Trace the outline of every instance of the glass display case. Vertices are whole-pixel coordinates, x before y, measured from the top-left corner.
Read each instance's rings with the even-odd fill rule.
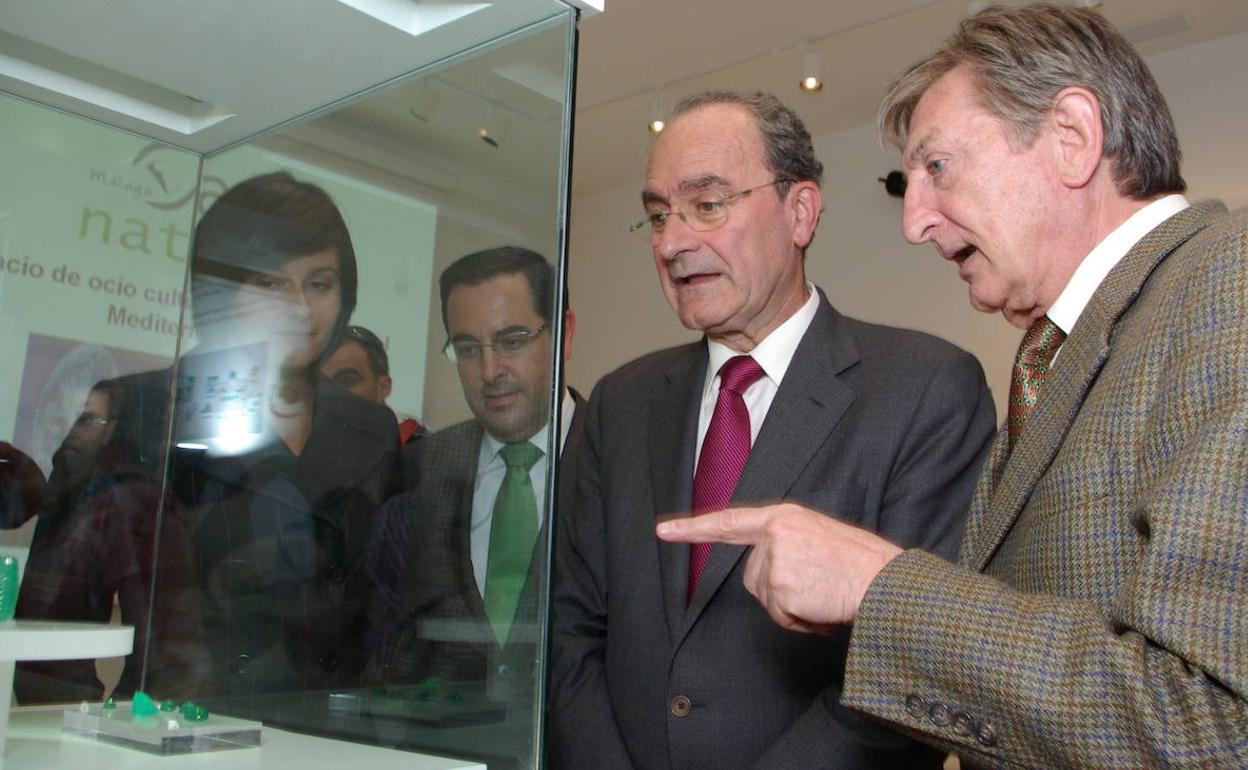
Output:
[[[15,623],[53,620],[134,626],[133,652],[118,658],[17,662],[13,687],[16,704],[128,702],[137,694],[294,732],[515,768],[540,767],[549,546],[555,479],[569,399],[561,385],[565,227],[576,24],[584,5],[547,0],[460,3],[419,0],[275,0],[260,5],[141,0],[115,4],[58,0],[0,7],[0,360],[0,548],[22,565]]]

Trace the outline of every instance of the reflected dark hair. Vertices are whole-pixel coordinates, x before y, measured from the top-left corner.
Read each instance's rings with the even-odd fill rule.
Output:
[[[553,301],[553,268],[540,254],[525,248],[513,246],[505,246],[469,254],[459,259],[446,268],[440,277],[441,312],[445,330],[449,331],[447,317],[449,296],[454,287],[479,285],[496,276],[510,274],[523,274],[528,281],[535,311],[548,325],[552,321]]]
[[[314,253],[333,247],[338,254],[341,310],[325,353],[334,349],[356,306],[358,281],[356,257],[345,221],[331,197],[317,185],[297,180],[286,171],[251,177],[221,195],[204,214],[196,228],[191,251],[191,277],[213,277],[239,283],[254,273],[276,271],[286,260]],[[192,280],[192,314],[198,324],[202,311],[196,298],[202,289]]]
[[[348,343],[354,343],[359,345],[365,353],[370,367],[375,377],[389,376],[388,354],[383,343],[377,335],[365,327],[354,325],[349,325],[344,328],[342,336],[334,351]]]

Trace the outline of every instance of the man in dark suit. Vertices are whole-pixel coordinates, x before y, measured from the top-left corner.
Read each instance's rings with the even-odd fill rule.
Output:
[[[445,269],[440,282],[447,355],[455,365],[473,418],[435,433],[418,442],[420,482],[417,488],[389,502],[380,513],[381,525],[375,542],[376,602],[372,614],[376,677],[386,682],[419,682],[431,676],[450,683],[483,683],[489,697],[532,709],[540,668],[547,565],[546,488],[548,451],[562,451],[557,506],[566,506],[571,484],[562,483],[575,457],[582,411],[575,393],[563,390],[557,432],[551,436],[554,284],[552,267],[538,254],[523,248],[504,247],[467,255]],[[570,352],[575,316],[566,310],[562,350],[565,360]],[[529,751],[529,744],[517,747],[488,747],[501,753]],[[511,454],[520,451],[525,468],[513,470]],[[520,510],[524,522],[504,521]]]
[[[1190,206],[1184,197],[1177,138],[1166,103],[1138,53],[1097,13],[1055,5],[990,9],[968,19],[942,49],[897,81],[879,113],[884,135],[901,148],[908,179],[903,228],[912,242],[930,241],[958,266],[976,309],[998,311],[1026,332],[1016,365],[1009,413],[976,488],[957,566],[917,549],[908,550],[795,505],[727,512],[659,528],[672,540],[713,538],[754,547],[745,582],[780,625],[806,631],[854,622],[842,702],[962,755],[964,763],[996,767],[1248,767],[1248,594],[1244,590],[1248,528],[1248,217],[1211,202]]]
[[[738,502],[796,498],[826,510],[847,512],[860,525],[951,555],[995,415],[981,369],[972,356],[930,336],[855,321],[840,315],[804,277],[803,258],[821,213],[820,166],[801,119],[769,95],[710,93],[685,100],[652,149],[643,198],[660,285],[684,326],[706,333],[705,340],[645,356],[603,379],[591,398],[579,466],[576,504],[559,521],[553,612],[552,765],[566,768],[939,767],[940,756],[837,705],[848,631],[816,638],[777,629],[741,586],[742,548],[661,544],[654,535],[655,517]]]

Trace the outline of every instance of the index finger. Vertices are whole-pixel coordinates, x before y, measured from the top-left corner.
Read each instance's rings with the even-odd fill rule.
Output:
[[[770,513],[766,508],[730,508],[725,510],[682,518],[676,518],[661,522],[656,527],[656,533],[660,539],[672,542],[695,543],[723,543],[737,545],[755,545],[763,536]]]

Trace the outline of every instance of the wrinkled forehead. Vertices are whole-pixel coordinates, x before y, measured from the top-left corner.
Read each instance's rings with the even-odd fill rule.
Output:
[[[752,114],[743,106],[732,104],[714,104],[695,109],[676,118],[655,141],[648,159],[646,191],[663,196],[686,195],[711,186],[734,186],[766,170],[766,159],[762,139]]]

